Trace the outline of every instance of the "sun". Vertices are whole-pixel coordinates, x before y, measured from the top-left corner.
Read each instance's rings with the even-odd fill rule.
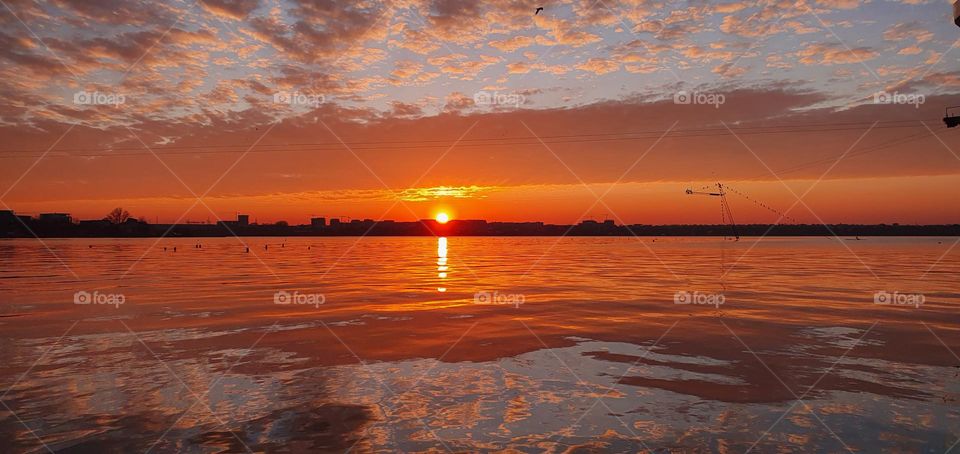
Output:
[[[450,219],[449,215],[445,213],[441,212],[436,215],[436,221],[441,224],[446,224]]]

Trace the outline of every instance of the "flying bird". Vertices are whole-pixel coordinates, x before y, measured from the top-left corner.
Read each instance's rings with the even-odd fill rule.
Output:
[[[535,11],[535,15],[538,15],[539,13],[540,12],[545,8],[541,7],[537,7]]]

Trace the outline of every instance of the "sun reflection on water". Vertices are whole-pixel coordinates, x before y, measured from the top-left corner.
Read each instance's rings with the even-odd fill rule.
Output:
[[[447,278],[447,251],[448,253],[447,244],[447,237],[438,237],[437,255],[438,257],[437,262],[438,278],[442,280]],[[446,287],[441,286],[437,288],[438,292],[446,292]]]

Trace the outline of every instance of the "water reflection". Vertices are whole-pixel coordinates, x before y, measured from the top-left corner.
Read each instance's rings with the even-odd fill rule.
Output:
[[[747,255],[750,244],[704,239],[670,239],[649,246],[631,238],[455,238],[459,263],[469,272],[451,275],[448,238],[296,239],[253,258],[235,238],[211,239],[195,250],[192,239],[163,240],[179,253],[147,252],[154,239],[104,240],[50,240],[47,244],[83,278],[78,283],[38,241],[0,241],[0,331],[0,380],[8,389],[0,407],[0,438],[9,452],[116,452],[247,452],[412,452],[513,450],[523,452],[836,452],[945,452],[960,436],[960,380],[950,348],[959,344],[960,250],[942,239],[873,239],[848,245],[821,238],[765,239]],[[673,304],[674,290],[716,288],[718,248],[729,248],[725,316],[703,307]],[[463,302],[471,288],[512,289],[539,297],[518,311]],[[73,291],[117,286],[117,275],[137,264],[121,285],[129,303],[118,307],[73,304]],[[317,309],[275,305],[273,297],[279,288],[322,288],[330,299]],[[924,290],[929,301],[919,308],[875,305],[874,291],[881,288]],[[251,250],[260,251],[269,239],[249,239]],[[877,279],[860,262],[877,265]],[[802,390],[804,406],[794,403]],[[436,247],[436,266],[428,255]]]
[[[446,292],[446,287],[442,286],[443,280],[447,278],[447,273],[448,269],[447,262],[447,253],[448,251],[447,246],[448,242],[446,237],[438,237],[437,256],[438,256],[437,263],[438,277],[441,281],[441,286],[437,288],[438,292]]]

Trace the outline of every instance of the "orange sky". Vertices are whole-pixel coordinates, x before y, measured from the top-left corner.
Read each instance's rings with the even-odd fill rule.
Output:
[[[63,0],[49,4],[13,3],[0,28],[0,207],[23,213],[64,210],[80,218],[98,218],[117,205],[151,221],[230,219],[239,210],[262,222],[305,223],[311,215],[404,220],[431,217],[442,208],[458,218],[566,223],[610,217],[619,223],[719,223],[718,201],[684,195],[684,189],[721,181],[801,222],[960,223],[956,192],[960,177],[960,134],[942,125],[943,108],[960,103],[957,34],[944,3],[808,1],[783,9],[774,2],[668,3],[641,0],[614,2],[602,10],[580,1],[556,2],[535,18],[524,7],[506,1],[420,0],[396,3],[207,1],[200,7]],[[738,222],[774,222],[777,215],[733,194],[730,201]]]

